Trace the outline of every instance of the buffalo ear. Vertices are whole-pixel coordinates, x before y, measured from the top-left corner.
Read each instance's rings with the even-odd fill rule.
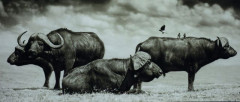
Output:
[[[218,38],[217,41],[217,46],[222,47],[226,46],[227,45],[228,47],[229,44],[228,39],[224,37],[216,37]]]
[[[133,63],[133,68],[134,70],[138,70],[144,66],[146,64],[150,62],[149,59],[150,61],[151,57],[148,53],[139,51],[140,52],[137,52],[132,58],[131,56],[132,65]]]
[[[222,47],[222,44],[220,39],[217,35],[217,45],[218,47]]]

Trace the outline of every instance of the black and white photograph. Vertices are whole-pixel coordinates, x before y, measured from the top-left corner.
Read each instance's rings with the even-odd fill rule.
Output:
[[[240,101],[240,5],[240,0],[0,0],[0,102],[107,102],[151,102],[186,101]]]

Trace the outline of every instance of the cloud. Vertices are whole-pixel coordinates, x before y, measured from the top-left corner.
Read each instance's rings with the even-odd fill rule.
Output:
[[[197,4],[204,3],[208,3],[210,5],[218,4],[219,5],[223,8],[225,9],[230,8],[235,8],[233,9],[239,10],[240,8],[239,6],[240,2],[239,0],[180,0],[182,1],[184,5],[186,5],[190,7],[192,7]]]
[[[168,9],[170,8],[165,8],[165,7],[170,5],[172,6],[176,6],[177,2],[178,1],[168,1],[164,0],[158,1],[160,0],[154,0],[151,2],[150,2],[146,0],[138,1],[140,0],[131,0],[130,2],[125,0],[120,0],[122,1],[118,1],[117,4],[122,8],[124,8],[124,10],[134,13],[141,13],[145,14],[149,16],[156,17],[171,17],[171,15],[172,11],[170,10]],[[164,5],[166,6],[161,6]]]
[[[210,5],[211,5],[211,6],[216,4],[220,6],[225,10],[230,8],[234,9],[235,13],[234,17],[238,19],[240,19],[240,5],[239,7],[240,1],[238,0],[181,0],[183,4],[183,5],[187,5],[188,7],[192,8],[196,5],[199,4],[206,3]]]
[[[14,17],[8,16],[8,15],[4,10],[4,8],[2,4],[2,2],[0,2],[0,28],[5,27],[3,26],[7,26],[8,27],[13,25],[16,24],[17,20],[15,19],[12,18]]]
[[[112,0],[79,0],[84,3],[95,4],[105,4],[110,2]]]
[[[199,20],[199,25],[197,26],[208,26],[212,27],[213,26],[217,27],[225,25],[232,26],[240,26],[235,22],[238,22],[238,20],[234,18],[233,13],[233,11],[231,9],[227,10],[224,11],[222,8],[217,5],[214,5],[210,7],[207,5],[203,6],[196,6],[195,9],[199,12],[197,12],[198,14],[201,18],[200,22]],[[204,7],[206,8],[203,8]]]

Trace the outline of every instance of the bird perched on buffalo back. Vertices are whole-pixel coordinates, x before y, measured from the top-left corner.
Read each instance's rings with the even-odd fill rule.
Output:
[[[177,39],[178,38],[182,37],[181,36],[179,32]]]

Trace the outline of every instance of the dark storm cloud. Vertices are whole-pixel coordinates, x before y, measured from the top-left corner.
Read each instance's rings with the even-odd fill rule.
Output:
[[[216,4],[220,5],[222,8],[226,9],[231,7],[237,10],[240,10],[240,5],[239,7],[240,1],[240,0],[182,0],[183,4],[188,6],[191,7],[192,7],[196,4],[203,3],[207,3],[211,5]]]
[[[18,21],[12,17],[10,16],[11,17],[0,15],[0,24],[2,24],[7,27],[13,26],[13,25],[17,24]]]
[[[181,0],[184,6],[185,5],[186,5],[191,8],[195,5],[197,4],[204,3],[208,3],[210,5],[218,4],[220,6],[224,9],[225,9],[225,10],[229,8],[233,8],[236,12],[236,13],[235,17],[239,19],[240,19],[240,7],[239,3],[240,5],[240,0]]]
[[[121,8],[126,10],[127,11],[135,13],[138,13],[139,11],[131,5],[129,4],[119,4],[119,5]]]
[[[112,0],[80,0],[81,2],[91,4],[106,4],[110,2]]]

